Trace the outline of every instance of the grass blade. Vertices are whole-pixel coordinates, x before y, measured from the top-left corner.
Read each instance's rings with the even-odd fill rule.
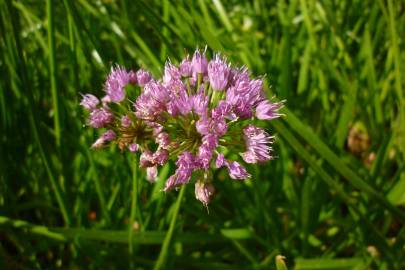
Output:
[[[327,184],[336,191],[339,196],[347,203],[354,203],[353,199],[344,191],[343,187],[339,184],[325,171],[324,171],[322,167],[318,165],[316,161],[305,148],[284,125],[282,122],[276,122],[276,121],[271,124],[277,131],[292,147],[311,167],[321,178]]]
[[[317,259],[297,259],[296,261],[295,270],[332,270],[361,269],[366,269],[368,264],[361,258],[339,259],[335,259],[319,258]]]
[[[336,130],[336,145],[339,149],[343,149],[349,128],[349,124],[350,122],[353,118],[354,110],[356,105],[357,93],[358,88],[356,84],[346,84],[351,86],[348,90],[348,94],[347,98],[344,103],[340,116]]]
[[[405,222],[405,216],[404,212],[394,206],[388,201],[387,201],[383,195],[378,192],[371,186],[363,180],[345,164],[341,161],[337,155],[307,126],[302,123],[293,113],[286,108],[284,108],[284,113],[289,116],[284,120],[289,124],[289,126],[303,137],[309,145],[310,145],[339,173],[348,180],[350,184],[364,192],[375,199],[378,203],[384,207],[397,217],[403,222]]]
[[[220,18],[222,21],[228,32],[232,32],[233,28],[231,23],[225,10],[225,9],[222,4],[220,0],[213,0],[213,3],[216,8]]]
[[[97,169],[94,163],[93,157],[88,148],[87,147],[83,147],[90,164],[90,167],[92,171],[94,183],[96,188],[96,192],[99,200],[101,210],[107,224],[110,224],[110,218],[109,213],[106,202],[105,196],[103,192],[102,186],[100,182],[100,179],[97,172]]]
[[[164,240],[157,260],[155,265],[154,266],[153,270],[165,269],[165,266],[169,250],[170,245],[172,241],[172,238],[178,215],[182,199],[184,196],[186,186],[184,185],[183,185],[180,190],[176,203],[173,215],[170,224],[169,229],[166,235]]]
[[[6,1],[7,6],[10,14],[11,14],[11,26],[13,30],[13,36],[17,50],[19,68],[22,72],[20,73],[22,86],[27,96],[28,106],[28,117],[34,139],[36,143],[44,166],[53,190],[62,215],[65,223],[68,227],[70,224],[70,217],[67,210],[66,205],[59,186],[53,173],[50,166],[50,159],[47,155],[44,150],[42,141],[39,132],[38,126],[37,113],[34,104],[34,100],[33,95],[31,91],[31,86],[28,80],[27,67],[23,51],[21,44],[19,32],[20,25],[18,16],[12,5],[10,1]]]
[[[54,0],[47,0],[48,33],[49,67],[49,71],[51,86],[51,91],[53,103],[54,115],[53,114],[54,120],[54,126],[56,142],[57,147],[59,148],[61,144],[61,129],[59,107],[59,102],[57,90],[56,65],[55,46],[54,11]]]
[[[10,227],[16,229],[22,229],[29,233],[36,234],[52,239],[60,241],[68,241],[80,239],[96,241],[104,241],[114,243],[129,244],[129,230],[105,230],[95,229],[73,228],[48,227],[37,225],[21,220],[8,218],[4,216],[0,216],[0,228],[6,228]],[[214,243],[225,242],[231,240],[235,240],[235,241],[252,239],[253,236],[249,233],[239,233],[249,231],[248,229],[242,228],[240,229],[223,229],[217,234],[210,233],[182,232],[176,235],[176,242],[188,244],[203,243]],[[144,232],[137,232],[133,234],[132,242],[137,244],[150,245],[159,245],[165,242],[167,237],[168,232],[160,231],[146,231]]]
[[[0,216],[0,226],[5,227],[10,226],[14,228],[21,229],[25,230],[27,232],[40,235],[48,238],[60,241],[66,241],[67,239],[64,235],[56,232],[54,232],[48,228],[44,226],[33,225],[25,221],[20,220],[16,220],[8,218],[9,217]]]
[[[403,101],[403,95],[402,84],[401,79],[402,79],[400,63],[401,63],[401,59],[400,48],[398,47],[398,43],[397,30],[395,16],[395,8],[392,2],[392,0],[388,0],[389,25],[390,29],[391,39],[392,45],[391,47],[394,59],[395,69],[395,89],[397,94],[398,100],[398,105],[399,111],[397,123],[397,133],[398,143],[404,157],[405,153],[405,144],[404,139],[405,133],[404,128],[405,130],[405,125],[402,124],[405,122],[405,107]]]

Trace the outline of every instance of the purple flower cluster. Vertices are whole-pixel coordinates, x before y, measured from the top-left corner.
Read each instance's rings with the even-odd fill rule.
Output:
[[[254,125],[257,121],[274,119],[280,116],[279,109],[283,106],[283,102],[272,102],[267,99],[263,91],[263,78],[252,79],[247,68],[232,67],[219,53],[210,61],[206,58],[206,52],[197,50],[191,60],[187,57],[177,66],[170,62],[166,63],[162,79],[154,79],[149,72],[141,69],[136,72],[126,70],[118,66],[113,68],[107,78],[104,89],[106,94],[101,100],[90,94],[83,95],[81,105],[89,111],[88,126],[107,129],[94,144],[92,148],[100,148],[111,142],[116,142],[121,150],[127,150],[134,153],[139,152],[140,158],[139,163],[142,168],[146,168],[146,178],[151,182],[156,181],[159,167],[171,160],[175,160],[176,168],[175,173],[166,180],[164,192],[195,180],[195,197],[205,205],[209,203],[214,193],[213,176],[212,169],[225,167],[231,179],[242,180],[251,177],[242,163],[261,163],[273,159],[271,146],[274,139],[264,129]],[[126,86],[130,84],[140,89],[136,97]]]

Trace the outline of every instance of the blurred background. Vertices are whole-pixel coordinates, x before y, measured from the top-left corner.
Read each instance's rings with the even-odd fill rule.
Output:
[[[231,0],[163,1],[96,0],[24,1],[0,0],[0,159],[0,269],[7,269],[204,269],[283,269],[283,260],[289,269],[405,269],[405,211],[404,130],[405,2],[398,0],[315,1],[310,0],[250,1]],[[156,77],[160,77],[166,58],[177,64],[184,56],[206,45],[209,53],[222,52],[235,65],[246,65],[255,76],[265,74],[267,95],[287,100],[283,113],[287,116],[269,123],[268,130],[278,138],[274,146],[276,159],[263,165],[248,167],[253,174],[252,181],[231,181],[222,170],[215,173],[217,193],[208,210],[194,198],[194,186],[188,186],[176,220],[176,192],[159,192],[174,169],[171,165],[160,170],[158,183],[152,185],[147,182],[143,171],[136,170],[133,156],[113,148],[95,152],[89,148],[99,134],[85,126],[86,116],[79,104],[80,94],[89,92],[101,96],[103,84],[112,63],[136,70],[141,67],[151,70]],[[174,219],[173,238],[163,244],[170,224]]]

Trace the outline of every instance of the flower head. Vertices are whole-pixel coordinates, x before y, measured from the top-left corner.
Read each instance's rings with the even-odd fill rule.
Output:
[[[153,183],[154,182],[156,182],[158,173],[157,166],[152,166],[154,167],[148,167],[146,170],[147,172],[146,177],[147,175],[147,180]]]
[[[170,143],[170,137],[168,133],[164,132],[161,132],[157,134],[155,141],[159,146],[159,147],[163,149],[167,149],[169,147]]]
[[[134,152],[138,151],[139,147],[139,145],[135,143],[131,143],[133,144],[128,145],[128,148],[130,152]]]
[[[179,69],[170,62],[167,62],[165,66],[163,80],[163,82],[167,84],[175,80],[179,80],[181,76],[181,73]]]
[[[179,157],[176,163],[177,167],[175,174],[170,177],[169,178],[166,182],[165,186],[164,191],[166,191],[174,187],[187,183],[190,179],[194,169],[197,167],[195,158],[190,152],[184,151]]]
[[[90,114],[89,123],[90,127],[91,126],[94,128],[101,128],[106,126],[114,121],[114,116],[112,112],[106,107],[95,108]]]
[[[102,148],[107,142],[112,141],[116,138],[116,135],[114,131],[112,130],[108,130],[102,134],[99,139],[96,140],[96,141],[91,147],[94,149]]]
[[[127,115],[125,115],[121,117],[121,126],[125,127],[129,127],[132,123],[132,122],[129,116]]]
[[[152,80],[144,86],[144,90],[141,94],[137,99],[134,105],[136,110],[135,114],[138,118],[148,120],[153,120],[167,108],[167,103],[169,99],[169,93],[165,86],[158,82]]]
[[[188,56],[184,59],[183,59],[181,63],[179,68],[180,74],[184,77],[190,77],[192,74],[193,69],[192,68],[192,64],[188,57]]]
[[[89,111],[91,111],[95,109],[99,103],[100,102],[98,98],[95,96],[91,94],[84,94],[86,95],[82,95],[82,99],[80,103],[83,107]]]
[[[152,78],[151,74],[148,72],[142,69],[140,69],[136,72],[136,76],[138,84],[142,87],[146,85]]]
[[[256,116],[258,119],[265,120],[271,120],[279,117],[282,115],[277,111],[283,106],[283,102],[272,103],[268,100],[263,100],[257,105],[256,110]]]
[[[247,150],[241,154],[243,159],[247,163],[253,163],[264,162],[273,158],[270,153],[272,149],[271,145],[273,142],[274,137],[269,135],[264,129],[256,127],[252,125],[249,125],[243,129],[244,137],[245,142]]]
[[[160,165],[164,165],[167,161],[169,157],[169,152],[165,149],[159,149],[154,153],[153,158],[154,163]]]
[[[225,164],[228,170],[229,176],[233,179],[242,179],[240,180],[246,179],[250,177],[250,175],[245,168],[241,164],[236,161],[230,161],[232,162],[228,162]]]
[[[192,61],[191,63],[193,72],[197,73],[198,74],[206,74],[208,65],[207,60],[205,54],[205,50],[202,52],[199,51],[201,50],[196,50],[193,56]]]
[[[217,156],[215,164],[216,168],[220,168],[226,165],[226,161],[224,155],[225,154],[219,153]]]
[[[120,66],[116,66],[111,68],[111,72],[108,76],[105,86],[105,92],[112,102],[120,103],[124,99],[126,95],[124,87],[129,84],[135,84],[137,80],[134,71],[127,71]]]
[[[206,207],[214,194],[214,180],[212,170],[217,169],[226,170],[231,179],[242,180],[252,177],[246,169],[246,164],[262,163],[273,159],[272,152],[273,137],[264,129],[252,124],[264,120],[272,120],[280,116],[279,111],[285,102],[272,103],[266,97],[263,84],[263,78],[253,78],[246,67],[234,67],[218,54],[209,62],[205,51],[196,50],[191,60],[187,56],[178,66],[167,60],[162,78],[154,79],[148,71],[141,69],[135,73],[117,66],[112,69],[105,84],[106,96],[101,99],[101,105],[98,98],[90,94],[83,95],[81,105],[89,111],[88,125],[98,129],[106,129],[92,147],[99,148],[115,142],[122,151],[129,151],[139,156],[139,166],[146,170],[146,179],[151,182],[156,181],[159,168],[171,160],[175,162],[176,168],[174,173],[165,181],[164,192],[195,181],[195,195]],[[125,93],[126,84],[135,84],[139,94],[133,101]]]
[[[140,157],[140,166],[145,168],[155,166],[154,157],[153,153],[149,150],[147,150],[143,152]]]
[[[231,68],[229,66],[221,57],[217,54],[214,59],[209,62],[208,67],[208,75],[210,83],[214,90],[221,91],[225,89],[228,83]]]

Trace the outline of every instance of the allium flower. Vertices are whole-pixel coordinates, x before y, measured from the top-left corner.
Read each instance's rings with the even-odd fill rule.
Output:
[[[195,181],[195,194],[197,199],[207,206],[213,196],[215,182],[213,170],[218,169],[227,172],[231,179],[240,180],[251,178],[245,166],[252,163],[261,163],[274,159],[272,155],[272,146],[274,139],[265,129],[256,126],[256,122],[264,120],[272,120],[281,116],[279,112],[285,101],[273,103],[268,100],[263,90],[263,78],[252,78],[247,68],[234,67],[218,54],[209,62],[206,56],[206,51],[195,50],[191,62],[187,56],[178,66],[169,61],[165,64],[163,77],[154,80],[148,71],[141,69],[135,73],[119,67],[113,68],[105,84],[107,95],[100,101],[91,94],[84,95],[81,105],[89,111],[88,124],[93,127],[107,129],[93,145],[93,148],[100,148],[108,144],[116,143],[122,151],[129,151],[139,157],[139,167],[146,169],[146,179],[151,182],[156,181],[159,167],[171,161],[176,165],[175,173],[165,181],[164,192]],[[126,99],[125,85],[136,82],[140,95],[133,100]],[[113,106],[109,102],[119,103]]]
[[[132,123],[132,122],[129,116],[127,115],[125,115],[121,117],[121,126],[126,128],[130,126]]]
[[[153,158],[154,164],[163,165],[166,163],[169,157],[169,152],[165,149],[159,149],[154,153]]]
[[[96,140],[96,141],[91,147],[95,149],[103,147],[107,142],[112,141],[116,138],[116,135],[114,131],[113,130],[109,130],[105,132],[100,136],[100,138]]]
[[[244,167],[236,161],[232,161],[230,162],[226,162],[226,164],[225,164],[228,169],[229,176],[233,179],[245,179],[250,177],[250,174],[248,174],[245,168],[246,167]]]
[[[256,110],[256,116],[258,119],[265,120],[269,120],[277,118],[281,116],[281,114],[277,111],[283,106],[283,102],[273,103],[271,103],[267,100],[263,100],[257,105]]]
[[[215,163],[216,168],[220,168],[224,166],[225,166],[226,162],[224,155],[225,154],[219,153],[218,152],[217,157]]]
[[[112,112],[106,107],[103,107],[94,109],[93,110],[90,114],[89,122],[87,123],[94,128],[101,128],[106,126],[114,121],[114,116]]]
[[[105,95],[101,100],[101,101],[104,106],[108,106],[109,103],[112,102],[111,98],[107,95]]]
[[[169,83],[171,81],[180,79],[181,75],[180,69],[170,63],[172,62],[167,62],[165,66],[164,74],[163,78],[163,82],[165,83]]]
[[[81,105],[86,109],[89,111],[91,111],[95,109],[99,103],[100,102],[98,98],[95,96],[91,94],[84,94],[86,95],[82,95],[82,99],[80,105]]]
[[[128,148],[130,152],[134,152],[138,151],[139,147],[139,145],[135,143],[131,143],[133,144],[128,145]]]
[[[193,56],[192,61],[191,63],[193,72],[201,74],[206,74],[207,72],[207,66],[208,68],[207,60],[205,54],[205,49],[202,53],[198,50],[197,49]]]
[[[155,141],[159,146],[160,147],[164,149],[168,148],[170,144],[170,138],[169,134],[165,132],[160,132],[156,137]]]
[[[142,69],[141,69],[136,72],[136,76],[138,84],[143,87],[144,86],[152,79],[152,77],[150,73]]]
[[[248,163],[253,163],[264,162],[272,159],[271,152],[272,149],[270,145],[273,143],[274,136],[270,136],[264,129],[256,127],[252,125],[249,125],[243,129],[244,137],[245,142],[247,151],[241,154],[244,161]]]
[[[228,81],[230,73],[230,68],[226,63],[225,61],[221,59],[219,55],[217,53],[214,60],[210,61],[208,65],[208,75],[210,82],[210,83],[214,90],[216,90],[221,91],[225,89],[228,83]]]
[[[151,151],[147,150],[143,152],[140,157],[140,166],[145,168],[154,166],[155,164],[153,154]]]
[[[129,84],[135,84],[137,80],[134,71],[128,71],[118,66],[112,68],[110,73],[108,76],[105,86],[105,91],[110,100],[117,103],[122,102],[126,95],[124,87]]]
[[[189,152],[185,151],[179,157],[176,163],[177,167],[175,174],[170,177],[169,178],[166,182],[166,184],[164,190],[165,191],[178,186],[184,184],[188,183],[195,168],[197,168],[196,160],[194,156]]]
[[[181,63],[179,69],[180,72],[183,77],[190,77],[192,75],[192,71],[193,71],[191,62],[188,58],[188,55]]]
[[[144,90],[138,98],[135,103],[135,107],[136,111],[135,113],[138,118],[152,121],[167,108],[167,103],[169,100],[169,93],[167,89],[163,85],[155,81],[151,81],[144,86]]]
[[[147,180],[151,182],[155,182],[157,178],[158,173],[157,166],[152,166],[154,167],[149,167],[146,169],[147,173]]]

